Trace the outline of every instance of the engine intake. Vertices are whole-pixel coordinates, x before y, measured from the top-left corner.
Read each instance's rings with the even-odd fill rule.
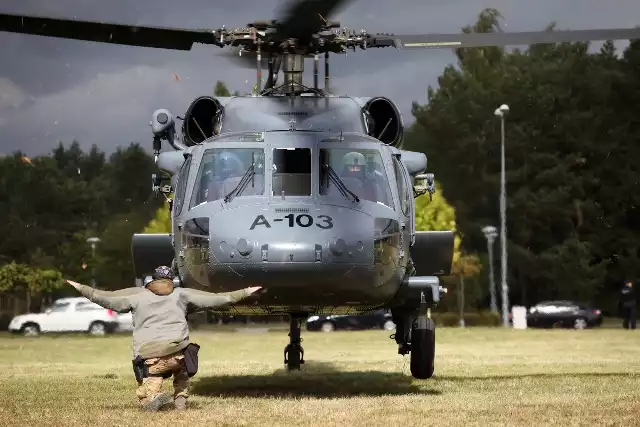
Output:
[[[190,147],[201,143],[205,140],[218,134],[220,129],[220,118],[223,108],[219,100],[210,96],[201,96],[193,101],[187,109],[182,127],[183,140],[186,145]]]
[[[395,104],[389,99],[385,97],[376,97],[367,101],[363,108],[367,116],[368,134],[391,146],[400,148],[399,145],[402,141],[403,133],[404,128],[401,115]]]

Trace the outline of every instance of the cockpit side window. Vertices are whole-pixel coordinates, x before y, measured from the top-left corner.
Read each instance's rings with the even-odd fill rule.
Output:
[[[186,187],[189,175],[192,158],[190,155],[183,164],[178,175],[177,179],[175,197],[173,209],[176,216],[180,214],[184,203],[185,195],[186,191]]]
[[[273,177],[272,179],[273,195],[277,196],[283,193],[287,196],[311,196],[311,149],[307,148],[277,148],[273,150]]]
[[[215,148],[208,150],[204,153],[196,179],[194,191],[191,198],[190,209],[203,203],[219,200],[235,191],[234,197],[264,195],[264,150],[260,148]],[[242,178],[246,174],[248,181],[245,185],[241,185]]]
[[[379,151],[374,149],[363,149],[325,148],[320,150],[320,195],[335,198],[344,197],[339,188],[329,177],[323,165],[329,165],[347,189],[357,195],[359,199],[379,203],[389,207],[393,207],[389,181],[383,163],[382,157]]]
[[[408,187],[404,173],[403,165],[401,163],[394,155],[393,160],[394,169],[398,188],[398,193],[400,205],[400,208],[403,214],[408,217],[410,212],[411,202],[412,195]]]

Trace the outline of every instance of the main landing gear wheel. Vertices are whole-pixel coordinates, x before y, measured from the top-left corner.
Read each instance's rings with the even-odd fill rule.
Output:
[[[434,372],[435,344],[435,324],[433,320],[423,315],[419,315],[412,326],[411,335],[410,369],[413,377],[419,379],[430,379]]]
[[[290,318],[290,333],[289,331],[290,343],[285,347],[284,354],[284,362],[289,371],[294,370],[299,370],[302,364],[304,364],[304,351],[301,345],[302,340],[300,336],[300,328],[301,318],[292,316]]]

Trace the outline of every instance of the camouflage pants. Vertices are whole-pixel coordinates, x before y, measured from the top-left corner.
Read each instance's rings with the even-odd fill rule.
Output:
[[[179,396],[188,397],[188,386],[189,378],[185,367],[184,356],[182,352],[181,352],[157,358],[153,358],[145,360],[148,370],[149,376],[143,379],[136,392],[139,402],[143,404],[161,393],[162,385],[164,380],[162,375],[171,373],[173,377],[174,399]]]

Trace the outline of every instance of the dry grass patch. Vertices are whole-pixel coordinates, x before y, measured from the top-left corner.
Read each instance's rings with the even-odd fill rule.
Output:
[[[4,426],[20,425],[123,426],[211,425],[216,426],[320,426],[343,425],[349,426],[500,425],[637,425],[640,421],[640,333],[615,329],[526,331],[474,328],[464,330],[442,328],[437,331],[436,377],[426,381],[412,380],[407,359],[397,355],[394,343],[384,331],[321,333],[303,333],[306,362],[301,372],[287,373],[283,368],[283,349],[288,337],[283,332],[259,334],[195,332],[192,339],[202,345],[200,373],[192,380],[190,406],[188,413],[169,411],[152,414],[141,412],[136,405],[134,380],[131,365],[130,335],[99,338],[76,336],[31,338],[0,336],[0,418]]]

